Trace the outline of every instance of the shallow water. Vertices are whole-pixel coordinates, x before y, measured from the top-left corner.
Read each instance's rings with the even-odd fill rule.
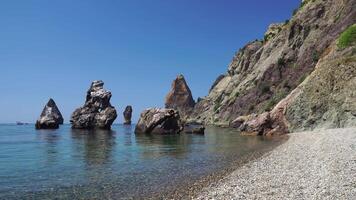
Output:
[[[207,127],[205,135],[190,135],[186,134],[166,136],[142,135],[133,134],[134,126],[114,125],[111,131],[98,130],[94,131],[72,130],[69,125],[64,125],[57,130],[35,130],[33,125],[26,125],[20,126],[2,124],[0,128],[0,199],[31,199],[36,198],[79,199],[138,198],[149,197],[155,194],[164,194],[183,184],[188,185],[204,176],[225,168],[235,160],[253,152],[263,151],[278,144],[278,140],[259,137],[252,137],[240,136],[235,130],[212,127]]]

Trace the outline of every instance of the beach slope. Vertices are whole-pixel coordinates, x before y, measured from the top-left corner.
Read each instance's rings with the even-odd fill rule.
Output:
[[[319,130],[311,132],[291,133],[288,141],[262,157],[247,164],[238,169],[225,178],[203,189],[196,199],[356,199],[356,128],[348,128],[344,129],[337,129]]]

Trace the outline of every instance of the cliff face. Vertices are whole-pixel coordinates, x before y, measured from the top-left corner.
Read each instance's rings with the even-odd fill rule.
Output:
[[[288,105],[285,110],[285,116],[290,131],[320,128],[324,128],[343,127],[356,126],[356,50],[355,45],[344,49],[340,49],[336,45],[332,45],[326,55],[320,59],[315,69],[311,74],[297,89],[293,98],[288,101]]]
[[[305,86],[299,88],[304,95],[299,96],[284,114],[290,123],[290,128],[295,129],[309,127],[317,127],[324,118],[337,120],[329,126],[342,126],[352,122],[340,120],[333,115],[344,115],[345,114],[331,110],[338,110],[340,105],[345,106],[345,112],[352,103],[343,105],[345,95],[353,92],[349,82],[343,82],[345,75],[340,71],[343,65],[334,65],[330,63],[344,60],[350,68],[354,66],[348,57],[356,52],[352,49],[347,55],[335,49],[334,43],[345,29],[356,22],[356,0],[305,0],[291,19],[283,24],[272,24],[266,34],[264,40],[251,42],[237,52],[229,66],[226,74],[218,77],[208,95],[197,103],[191,116],[191,120],[202,122],[206,124],[225,125],[230,125],[237,117],[249,115],[253,113],[259,114],[270,111],[283,99],[295,89],[310,75],[309,80],[316,73],[319,81],[324,82],[319,90],[321,97],[315,92],[314,80]],[[320,106],[323,110],[321,115],[315,102],[322,97],[320,104],[329,106]],[[317,64],[323,61],[324,69],[315,73]],[[324,85],[328,83],[333,85],[328,86],[334,89],[325,90]],[[355,77],[355,71],[349,71],[350,77]],[[348,97],[346,101],[355,102],[353,97]],[[334,87],[340,87],[339,93],[335,93]],[[325,95],[332,92],[335,96]],[[312,116],[310,112],[316,112]]]

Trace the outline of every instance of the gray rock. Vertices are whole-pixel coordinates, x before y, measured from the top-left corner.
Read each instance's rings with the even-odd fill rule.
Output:
[[[179,112],[173,109],[172,109],[151,108],[146,110],[141,113],[140,118],[137,124],[135,129],[135,133],[142,133],[163,134],[176,134],[181,132],[183,128],[180,119]]]
[[[86,101],[83,107],[78,108],[72,113],[71,120],[72,128],[79,129],[92,129],[96,128],[103,129],[110,129],[112,124],[117,117],[117,113],[114,107],[110,104],[110,100],[112,95],[110,91],[108,91],[103,88],[104,82],[100,80],[92,82],[90,89],[87,92]]]
[[[131,124],[132,110],[133,112],[132,106],[128,105],[128,107],[127,105],[123,113],[124,119],[124,121],[125,119],[124,124],[129,125]]]
[[[56,105],[56,104],[53,99],[49,99],[48,103],[45,106],[39,118],[36,122],[36,126],[35,124],[36,129],[55,129],[59,128],[59,124],[63,124],[63,118],[61,114],[61,113]]]

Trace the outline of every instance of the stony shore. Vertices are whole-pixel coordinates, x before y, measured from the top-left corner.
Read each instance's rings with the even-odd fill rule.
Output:
[[[356,199],[356,128],[349,128],[345,129],[333,129],[310,132],[292,133],[288,141],[258,159],[252,161],[234,171],[229,175],[217,182],[213,183],[206,187],[197,195],[196,199]]]

